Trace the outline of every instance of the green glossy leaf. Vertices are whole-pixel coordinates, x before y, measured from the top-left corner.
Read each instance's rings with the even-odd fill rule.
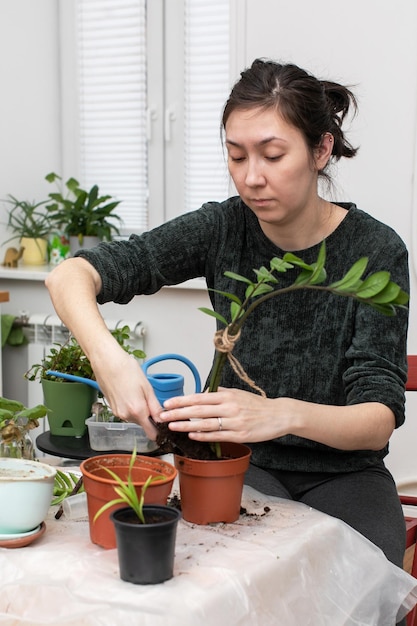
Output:
[[[338,291],[344,292],[348,292],[353,289],[356,289],[357,286],[361,284],[360,280],[367,266],[368,262],[368,257],[363,257],[355,262],[342,279],[331,284],[329,287]]]
[[[391,303],[392,304],[402,307],[408,303],[409,301],[409,296],[405,291],[401,290],[397,296]]]
[[[381,290],[378,294],[372,297],[372,302],[377,303],[384,304],[393,302],[399,295],[401,290],[398,285],[390,281],[385,288]]]
[[[238,303],[232,302],[230,306],[231,314],[231,318],[232,322],[236,321],[242,316],[244,312],[242,308],[237,304]]]
[[[295,281],[294,280],[294,285],[306,285],[310,283],[311,278],[313,274],[313,273],[310,267],[309,269],[303,269],[297,277]]]
[[[245,277],[235,273],[233,272],[227,271],[223,273],[226,277],[231,278],[234,280],[246,283],[247,284],[253,284],[253,282]]]
[[[233,301],[241,305],[242,303],[238,296],[235,295],[235,294],[223,291],[210,288],[210,292],[216,293],[225,297],[228,299]]]
[[[258,283],[262,281],[269,282],[277,283],[278,281],[273,275],[266,267],[262,266],[259,270],[254,270],[258,280]]]
[[[228,321],[220,314],[217,312],[212,310],[205,307],[199,307],[199,310],[206,314],[215,318],[226,326],[228,325]]]
[[[326,250],[325,243],[324,240],[320,248],[319,254],[317,260],[313,265],[314,269],[312,275],[310,279],[310,284],[315,285],[313,284],[318,284],[322,283],[326,279],[327,275],[324,265],[326,260]]]
[[[299,257],[290,252],[289,252],[284,255],[283,260],[296,266],[307,270],[311,270],[311,272],[314,268],[310,265],[306,263]]]
[[[315,268],[315,269],[309,281],[311,285],[316,285],[321,284],[325,281],[327,277],[327,273],[324,267],[322,268]]]
[[[382,291],[388,284],[390,280],[390,273],[385,271],[379,271],[367,277],[362,284],[356,291],[357,296],[364,299],[371,298]]]
[[[271,270],[279,272],[284,273],[288,270],[286,269],[292,269],[294,266],[290,263],[281,258],[277,257],[273,257],[275,258],[271,259],[270,264]]]
[[[20,417],[24,417],[30,420],[37,419],[39,419],[45,416],[47,412],[47,408],[43,405],[38,405],[34,407],[22,410],[19,414]]]
[[[260,284],[256,286],[255,290],[253,291],[249,297],[253,298],[264,294],[269,293],[275,289],[272,286],[267,283],[260,283]],[[247,293],[249,289],[250,288],[248,288]]]
[[[15,413],[6,409],[0,409],[0,419],[2,420],[6,420],[13,419]]]
[[[18,401],[13,400],[2,397],[0,397],[0,409],[2,409],[15,412],[19,411],[25,408],[23,404]]]

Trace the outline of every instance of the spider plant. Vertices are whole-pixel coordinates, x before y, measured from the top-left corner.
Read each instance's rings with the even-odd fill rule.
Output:
[[[134,510],[141,524],[146,524],[145,517],[143,511],[144,500],[146,491],[150,484],[164,478],[161,476],[155,476],[149,475],[142,487],[140,497],[137,493],[132,478],[132,472],[137,453],[136,448],[134,448],[130,460],[128,472],[127,482],[123,481],[117,474],[107,467],[102,468],[119,484],[113,488],[118,497],[108,502],[98,510],[94,517],[94,522],[105,511],[117,504],[124,504]]]

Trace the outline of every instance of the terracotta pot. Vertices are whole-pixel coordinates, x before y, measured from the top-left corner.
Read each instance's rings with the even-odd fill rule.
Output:
[[[94,517],[98,510],[107,502],[117,497],[114,488],[118,483],[109,476],[104,468],[108,467],[122,479],[127,481],[127,477],[131,458],[131,454],[106,454],[85,459],[79,466],[83,475],[83,482],[87,497],[88,512],[91,542],[108,549],[116,548],[116,539],[114,526],[110,518],[112,512],[125,506],[124,504],[115,505],[101,514],[94,523]],[[155,504],[166,505],[177,471],[173,465],[158,458],[137,455],[132,473],[133,483],[139,495],[148,476],[163,476],[163,478],[150,484],[145,495],[145,504]]]
[[[245,473],[249,466],[251,451],[249,447],[242,444],[232,443],[224,443],[222,447],[222,454],[228,458],[212,461],[192,459],[178,455],[174,455],[174,463],[178,471],[179,479],[182,515],[184,519],[190,522],[202,525],[219,522],[231,523],[239,519],[242,493]]]
[[[154,584],[161,583],[172,578],[173,573],[177,524],[182,514],[176,509],[171,507],[158,505],[146,505],[142,508],[147,524],[137,523],[138,518],[130,507],[118,509],[111,514],[111,519],[115,527],[120,574],[122,580],[136,584]]]
[[[66,382],[51,380],[43,378],[42,383],[44,402],[48,409],[47,414],[50,431],[52,435],[78,437],[82,437],[87,430],[86,419],[91,416],[92,404],[97,400],[97,391],[91,387],[79,382]]]

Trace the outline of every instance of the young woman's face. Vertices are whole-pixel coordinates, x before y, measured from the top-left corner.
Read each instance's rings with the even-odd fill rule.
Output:
[[[317,187],[318,169],[324,166],[318,153],[317,161],[312,158],[302,134],[298,129],[290,125],[273,109],[265,110],[259,108],[248,110],[236,110],[231,113],[226,123],[225,136],[228,155],[228,168],[240,197],[252,210],[260,221],[272,226],[284,227],[302,218],[307,210],[317,205]]]

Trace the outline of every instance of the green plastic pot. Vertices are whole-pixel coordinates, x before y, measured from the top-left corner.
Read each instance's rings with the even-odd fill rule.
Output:
[[[46,379],[42,379],[42,383],[44,398],[44,403],[48,409],[47,416],[51,435],[83,437],[87,429],[86,419],[91,416],[92,405],[97,399],[97,391],[91,387],[83,383],[56,381]]]

